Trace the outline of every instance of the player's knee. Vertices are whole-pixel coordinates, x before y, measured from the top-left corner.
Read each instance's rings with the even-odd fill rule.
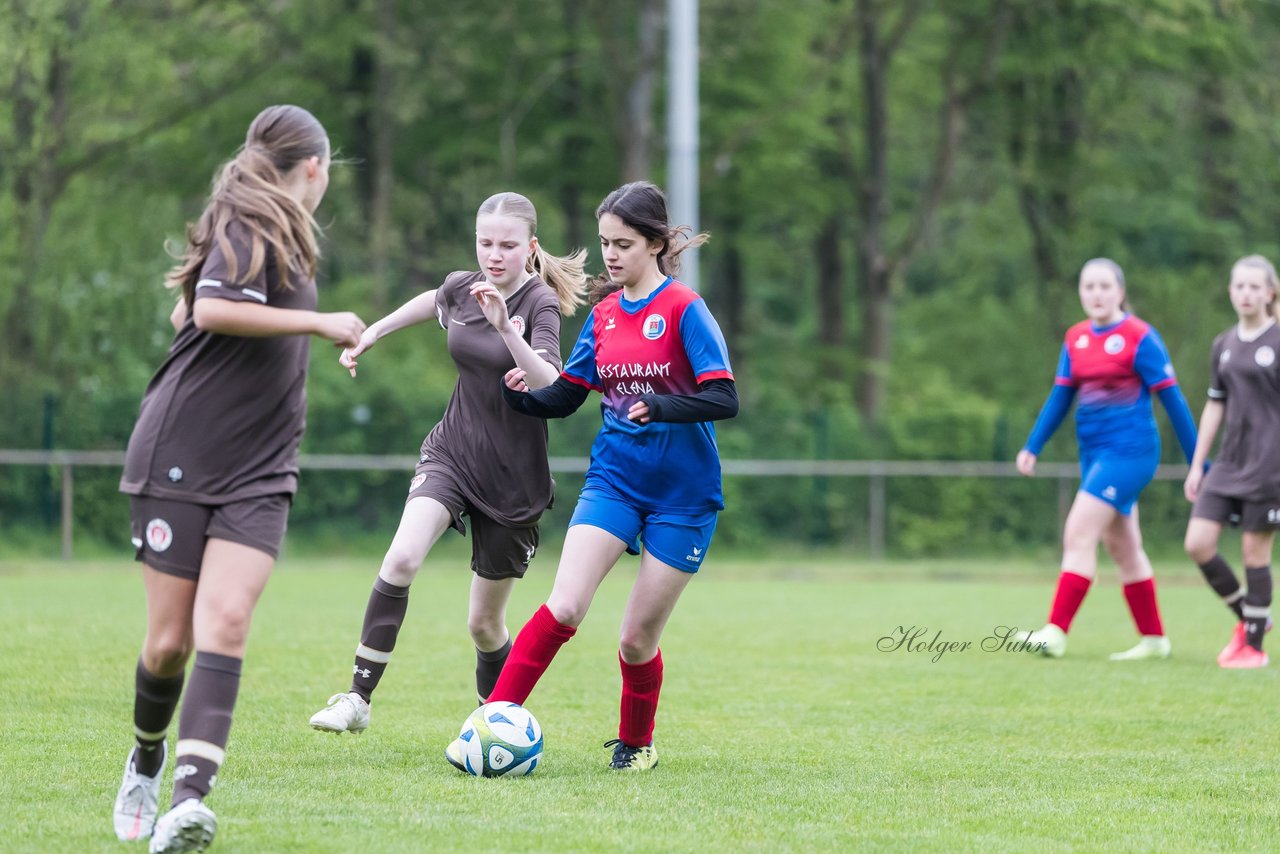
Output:
[[[586,615],[586,605],[574,600],[557,598],[554,594],[545,605],[558,623],[567,626],[575,627],[581,624]]]
[[[379,574],[389,583],[399,586],[410,586],[421,565],[421,558],[393,545],[386,554]]]
[[[473,642],[477,648],[488,650],[497,648],[503,641],[507,634],[504,620],[501,614],[481,613],[471,613],[468,618],[468,630]]]
[[[630,664],[640,664],[652,660],[657,653],[658,644],[656,639],[648,633],[624,629],[620,637],[619,648],[622,659]]]
[[[166,636],[147,636],[142,653],[143,664],[147,671],[162,678],[170,677],[182,672],[193,649],[193,643],[189,636],[182,634],[174,634]]]
[[[1190,558],[1198,564],[1203,564],[1212,559],[1216,551],[1216,543],[1211,539],[1202,536],[1192,531],[1188,531],[1184,539],[1184,549]]]

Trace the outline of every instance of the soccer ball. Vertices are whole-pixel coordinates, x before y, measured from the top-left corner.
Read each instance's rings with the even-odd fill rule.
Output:
[[[521,705],[510,702],[495,702],[485,704],[472,712],[464,723],[459,736],[464,746],[464,770],[475,776],[493,777],[502,776],[520,776],[532,773],[537,766],[543,750],[543,738],[540,725],[533,715]]]

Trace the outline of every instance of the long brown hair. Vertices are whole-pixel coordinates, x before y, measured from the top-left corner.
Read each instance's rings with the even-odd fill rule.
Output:
[[[327,157],[329,150],[328,136],[319,121],[307,110],[290,104],[267,107],[251,122],[244,144],[232,159],[219,168],[213,180],[211,192],[200,218],[186,227],[187,244],[176,266],[166,275],[166,287],[181,288],[188,306],[192,304],[198,276],[216,241],[226,259],[230,278],[238,280],[238,258],[227,235],[228,226],[235,221],[247,229],[250,241],[250,257],[246,278],[258,276],[270,251],[283,284],[288,288],[291,269],[312,278],[320,254],[317,242],[318,227],[311,213],[285,190],[283,175],[308,157]]]
[[[670,226],[666,199],[661,189],[648,181],[635,181],[613,190],[600,204],[594,213],[598,221],[604,214],[612,214],[648,241],[661,243],[662,247],[656,257],[658,269],[665,275],[674,276],[679,270],[679,255],[687,250],[702,245],[711,235],[704,233],[693,234],[689,226]],[[594,304],[622,287],[608,278],[607,273],[595,278],[591,284],[590,301]]]
[[[571,316],[585,300],[587,277],[584,269],[588,251],[580,249],[567,256],[555,256],[545,252],[539,242],[535,246],[526,263],[526,271],[536,273],[557,295],[562,316]],[[489,214],[507,216],[524,221],[528,225],[530,237],[536,236],[537,226],[536,209],[530,200],[524,196],[513,192],[502,192],[489,197],[481,204],[477,212],[477,217]]]
[[[1241,258],[1234,263],[1232,269],[1239,266],[1245,266],[1257,268],[1264,271],[1267,283],[1272,290],[1273,294],[1269,307],[1271,316],[1280,322],[1280,284],[1275,267],[1266,257],[1259,254],[1253,254]]]

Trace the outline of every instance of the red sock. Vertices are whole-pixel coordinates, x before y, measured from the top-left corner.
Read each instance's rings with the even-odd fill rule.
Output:
[[[563,644],[575,635],[576,628],[559,623],[544,603],[535,613],[517,635],[505,664],[488,701],[493,702],[505,701],[523,704]]]
[[[1135,623],[1140,634],[1159,636],[1164,634],[1156,596],[1154,578],[1125,585],[1123,591]]]
[[[1064,568],[1060,575],[1048,622],[1067,632],[1087,593],[1092,580]]]
[[[619,657],[622,674],[622,691],[620,709],[619,739],[626,745],[638,747],[651,744],[663,673],[663,664],[660,649],[651,661],[640,664],[628,664]]]

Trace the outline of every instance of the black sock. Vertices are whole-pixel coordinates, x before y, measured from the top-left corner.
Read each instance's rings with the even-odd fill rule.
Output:
[[[1238,579],[1225,559],[1219,554],[1215,554],[1208,562],[1199,565],[1204,576],[1211,587],[1224,601],[1236,616],[1237,620],[1243,620],[1243,610],[1242,606],[1243,592]]]
[[[134,727],[137,747],[134,756],[134,767],[138,774],[154,778],[163,767],[164,754],[162,748],[167,735],[167,731],[180,697],[184,680],[184,672],[165,678],[156,676],[146,669],[140,658],[137,664],[135,679]]]
[[[1246,643],[1261,652],[1267,624],[1270,618],[1270,608],[1272,597],[1272,583],[1270,565],[1259,567],[1245,567],[1247,590],[1244,599],[1243,616],[1246,627]]]
[[[211,790],[224,757],[240,682],[242,659],[209,652],[197,652],[180,719],[172,805],[176,805],[189,798],[203,799]]]
[[[498,649],[487,653],[476,648],[477,661],[476,670],[476,683],[478,697],[486,700],[491,694],[512,647],[512,642],[509,636],[504,645]]]
[[[375,580],[367,606],[361,633],[361,641],[356,652],[351,691],[369,701],[385,670],[395,646],[397,635],[407,612],[408,586],[403,587],[390,584],[379,576]]]

